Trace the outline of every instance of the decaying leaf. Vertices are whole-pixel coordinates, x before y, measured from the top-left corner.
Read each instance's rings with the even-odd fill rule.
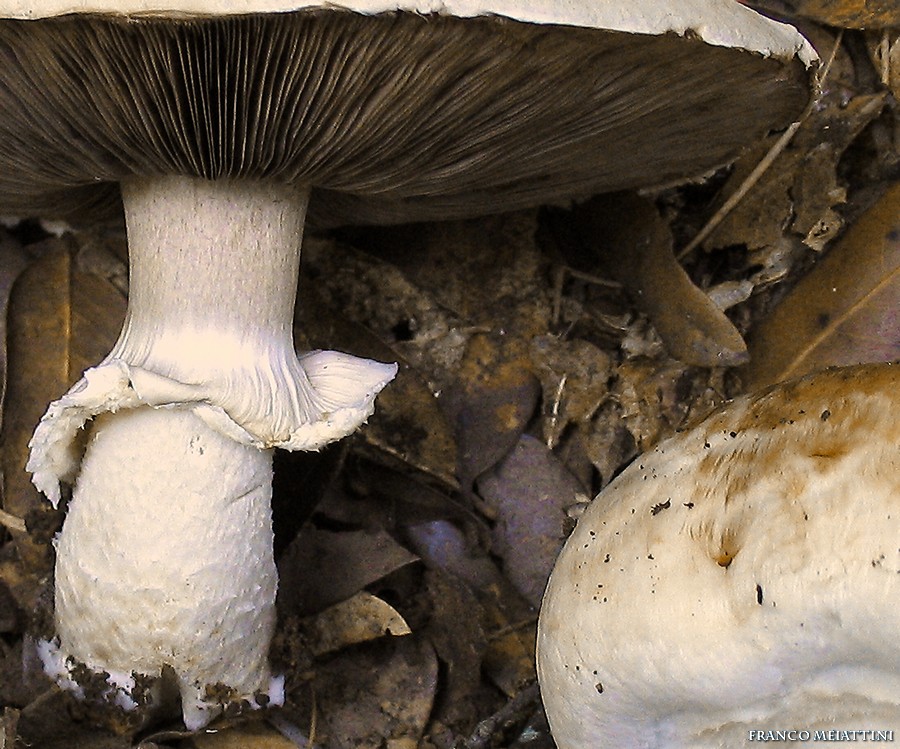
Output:
[[[607,403],[592,422],[591,429],[585,431],[583,439],[583,450],[598,474],[600,487],[606,486],[616,474],[617,470],[626,464],[637,453],[636,440],[621,418],[622,408],[616,403]]]
[[[484,672],[505,694],[512,695],[533,675],[533,628],[536,622],[535,612],[506,577],[502,575],[487,550],[465,538],[459,529],[444,520],[407,528],[410,542],[426,563],[463,581],[478,601],[479,625],[486,638],[486,646],[482,655]]]
[[[349,598],[367,586],[399,568],[416,561],[417,557],[398,544],[385,531],[348,531],[338,532],[319,529],[308,524],[298,535],[280,562],[279,609],[298,615],[307,615],[321,611],[329,606]]]
[[[185,749],[299,749],[297,744],[283,736],[279,731],[263,722],[255,721],[247,723],[228,727],[223,729],[203,732],[191,737],[187,742]]]
[[[427,564],[434,568],[450,574],[467,584],[474,592],[502,586],[503,579],[494,563],[485,550],[478,545],[453,523],[446,520],[436,520],[428,522],[411,525],[404,530],[409,543]]]
[[[439,403],[422,378],[408,366],[403,365],[391,386],[380,394],[376,412],[361,432],[367,443],[398,462],[416,470],[449,488],[457,488],[456,461],[458,448],[455,436]]]
[[[464,322],[442,306],[430,295],[411,282],[395,266],[367,255],[342,243],[312,238],[304,239],[304,258],[298,297],[300,332],[315,330],[331,317],[331,311],[370,330],[378,340],[389,343],[428,383],[432,392],[440,392],[462,358],[468,338]],[[321,313],[322,304],[330,310],[328,316]]]
[[[528,617],[510,618],[509,613],[498,607],[487,607],[488,617],[488,646],[484,655],[483,667],[485,675],[508,697],[512,697],[533,680],[535,671],[534,652],[536,633],[536,613]]]
[[[590,499],[586,491],[545,444],[528,435],[523,435],[515,447],[502,462],[478,479],[478,492],[497,517],[494,532],[494,552],[502,559],[504,573],[535,608],[539,607],[547,579],[564,540],[564,530],[567,509],[578,502]]]
[[[435,706],[434,720],[444,726],[470,725],[479,719],[479,705],[483,702],[485,690],[482,678],[482,664],[487,641],[483,626],[484,618],[482,606],[474,592],[461,580],[438,569],[426,569],[424,577],[425,588],[430,608],[430,615],[422,633],[432,643],[441,665],[442,677],[440,700]]]
[[[612,375],[612,359],[608,354],[590,342],[582,339],[572,340],[562,340],[556,336],[546,335],[532,339],[531,357],[542,388],[542,437],[551,448],[557,445],[566,429],[587,423],[609,395],[609,381]]]
[[[721,370],[711,370],[706,377],[697,377],[695,372],[675,361],[653,362],[644,358],[625,361],[618,369],[618,376],[613,389],[621,422],[629,431],[639,452],[643,452],[684,425],[699,414],[704,414],[723,401],[726,389],[723,383],[724,377]]]
[[[0,393],[4,392],[6,387],[7,343],[7,310],[12,287],[15,280],[28,264],[28,257],[19,242],[5,232],[0,229]]]
[[[400,462],[417,469],[447,485],[455,485],[456,446],[452,432],[427,382],[395,351],[364,326],[347,319],[338,311],[329,311],[328,315],[308,314],[300,318],[295,326],[295,337],[311,348],[332,348],[381,361],[397,361],[401,368],[389,387],[380,394],[377,407],[360,434],[367,444]],[[311,291],[310,298],[315,299],[317,294]]]
[[[341,651],[326,663],[317,664],[306,684],[298,689],[297,704],[292,704],[287,712],[298,725],[315,725],[315,731],[310,734],[311,743],[332,749],[381,749],[385,747],[415,747],[421,738],[432,710],[438,679],[438,663],[432,647],[426,640],[413,636],[382,639],[364,646]]]
[[[882,85],[891,92],[894,102],[900,100],[900,28],[870,30],[866,35],[866,41],[870,56],[878,74]],[[891,142],[886,144],[895,162],[900,156],[900,145],[894,137]],[[892,108],[894,133],[896,132],[898,117],[896,109]],[[898,17],[900,17],[900,10],[897,10]]]
[[[508,332],[526,337],[544,332],[547,327],[550,311],[549,295],[544,276],[546,262],[535,243],[536,211],[531,210],[466,220],[371,228],[353,235],[355,245],[388,261],[418,288],[469,328],[499,327]]]
[[[789,10],[798,15],[807,17],[834,26],[859,29],[868,28],[900,26],[900,10],[894,0],[787,0],[784,4]]]
[[[651,202],[632,193],[618,193],[593,198],[574,209],[574,218],[583,242],[596,252],[608,272],[628,290],[635,302],[649,317],[672,356],[688,364],[700,366],[732,366],[746,362],[746,348],[740,334],[729,320],[691,280],[674,257],[674,243],[669,227]]]
[[[746,386],[754,388],[804,374],[825,366],[900,359],[900,185],[895,185],[856,222],[753,332],[751,342],[751,362],[746,371]]]
[[[385,601],[364,591],[360,591],[348,599],[333,605],[309,619],[303,626],[312,655],[318,656],[337,651],[353,645],[386,636],[403,636],[411,633],[409,626],[400,614]]]
[[[710,234],[703,243],[707,250],[735,245],[747,247],[751,251],[778,245],[786,235],[797,238],[813,250],[819,250],[841,230],[842,222],[834,207],[846,201],[846,189],[838,182],[836,174],[838,160],[863,129],[880,114],[885,100],[884,94],[857,95],[846,103],[841,92],[837,90],[830,98],[824,99],[821,108],[814,111],[798,131],[790,148],[783,152],[760,180]],[[741,185],[772,145],[774,137],[740,159],[719,197],[717,204],[724,203]]]
[[[470,491],[476,478],[497,463],[513,448],[536,409],[540,392],[539,382],[533,373],[529,353],[520,339],[511,339],[498,335],[479,334],[472,338],[457,376],[457,386],[450,389],[443,401],[455,424],[459,447],[458,474],[461,489],[466,493]]]
[[[28,453],[28,443],[34,429],[50,402],[65,392],[80,376],[84,369],[99,362],[115,343],[125,312],[125,299],[110,282],[79,269],[74,259],[76,245],[71,236],[49,239],[37,250],[39,258],[23,271],[15,283],[10,300],[8,323],[8,345],[9,363],[2,435],[2,461],[4,480],[4,510],[30,523],[30,534],[15,534],[20,554],[27,564],[46,570],[49,563],[48,542],[57,521],[51,517],[47,504],[34,487],[24,469]]]
[[[18,738],[17,747],[40,747],[40,749],[134,749],[129,736],[113,734],[106,730],[98,730],[87,721],[78,719],[77,705],[73,705],[72,696],[58,689],[48,691],[25,707],[20,711],[17,724]]]

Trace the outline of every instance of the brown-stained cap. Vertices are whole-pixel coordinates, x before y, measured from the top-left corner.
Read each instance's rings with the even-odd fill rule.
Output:
[[[802,54],[772,55],[704,42],[696,33],[637,33],[513,20],[494,15],[471,17],[401,11],[366,14],[319,6],[289,12],[213,17],[125,16],[82,14],[32,20],[0,19],[0,213],[67,217],[119,210],[117,182],[131,175],[186,174],[210,178],[266,178],[315,186],[312,214],[326,223],[428,220],[499,212],[604,191],[672,183],[730,162],[745,145],[771,130],[787,126],[809,101],[811,71]]]

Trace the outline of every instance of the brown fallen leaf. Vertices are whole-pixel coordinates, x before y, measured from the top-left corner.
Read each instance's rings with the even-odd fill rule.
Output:
[[[703,246],[708,250],[736,245],[747,247],[750,251],[775,247],[787,236],[796,237],[813,250],[819,250],[840,231],[841,218],[834,208],[846,201],[846,190],[837,177],[837,165],[843,154],[864,129],[881,114],[885,100],[884,92],[855,95],[847,102],[845,90],[836,84],[819,100],[819,104],[797,131],[790,148],[784,150],[765,173],[703,240]],[[740,194],[746,181],[778,137],[772,136],[736,162],[731,174],[717,198],[715,207],[719,209],[735,194]]]
[[[0,383],[2,383],[2,390],[5,390],[7,357],[6,352],[7,324],[7,310],[12,287],[16,279],[29,263],[27,254],[18,241],[0,228]]]
[[[750,347],[751,361],[744,374],[746,387],[753,389],[829,366],[893,360],[900,358],[900,210],[900,183],[887,191],[846,233],[763,321],[752,332]]]
[[[30,533],[13,533],[19,552],[28,565],[36,569],[48,569],[50,557],[48,544],[56,522],[49,511],[49,506],[33,486],[24,468],[28,454],[28,443],[34,429],[50,402],[59,397],[80,377],[83,370],[101,360],[115,343],[125,312],[125,300],[109,281],[81,271],[74,261],[75,242],[70,236],[45,240],[40,257],[21,273],[13,287],[8,312],[8,371],[1,443],[5,511],[30,523]]]
[[[438,681],[438,664],[433,648],[425,639],[412,636],[384,639],[342,651],[325,663],[317,663],[314,670],[307,675],[309,680],[296,689],[285,712],[296,725],[316,727],[310,734],[311,743],[330,749],[381,749],[385,747],[415,747],[421,738],[433,708]]]
[[[276,729],[262,722],[256,721],[248,723],[232,726],[220,730],[208,731],[192,736],[186,743],[184,749],[298,749],[298,745],[284,736]]]
[[[318,656],[338,651],[349,646],[387,636],[403,636],[411,633],[409,626],[400,614],[385,601],[364,591],[360,591],[348,599],[333,605],[316,615],[301,623],[302,630],[306,636],[312,656]]]
[[[134,749],[130,736],[116,734],[106,730],[99,730],[84,719],[71,695],[59,689],[48,689],[43,695],[21,709],[16,727],[18,734],[15,747],[33,747],[43,749]]]
[[[480,717],[485,688],[482,683],[482,661],[487,642],[483,628],[483,609],[472,590],[462,581],[437,569],[425,569],[424,582],[430,613],[422,633],[432,644],[439,660],[442,674],[440,696],[432,716],[432,724],[436,721],[445,726],[457,728],[473,724]]]
[[[348,531],[337,532],[319,529],[311,524],[303,528],[279,563],[280,582],[278,604],[282,613],[305,615],[316,613],[355,594],[365,587],[408,564],[417,561],[418,557],[399,545],[384,531]]]
[[[540,392],[540,383],[534,374],[528,350],[522,340],[497,334],[479,334],[472,337],[457,376],[456,383],[441,400],[456,428],[459,449],[457,473],[461,490],[468,495],[476,478],[497,463],[513,448],[536,410]]]
[[[496,566],[494,558],[484,549],[469,542],[457,528],[445,521],[436,521],[405,529],[409,541],[426,564],[454,576],[464,583],[474,595],[481,613],[480,629],[487,639],[483,655],[483,670],[485,675],[507,695],[514,695],[534,673],[534,626],[536,622],[535,610]]]
[[[508,331],[527,337],[546,330],[550,312],[549,297],[544,280],[545,262],[535,241],[537,211],[528,210],[466,220],[373,227],[360,231],[348,230],[354,245],[387,261],[402,272],[409,281],[469,326],[501,326]]]
[[[417,469],[447,486],[455,487],[456,445],[452,431],[427,383],[396,351],[365,326],[346,317],[336,308],[328,309],[327,315],[319,312],[329,304],[315,286],[308,284],[304,301],[305,314],[300,315],[295,323],[295,339],[306,347],[335,349],[382,361],[397,361],[400,367],[394,382],[380,394],[375,412],[360,432],[360,438],[381,456]]]
[[[834,26],[849,28],[867,28],[900,26],[900,9],[895,0],[787,0],[783,3],[792,13]]]
[[[527,434],[521,436],[519,442],[503,461],[478,479],[478,491],[486,503],[496,513],[497,521],[494,530],[494,552],[502,560],[504,573],[528,601],[538,609],[550,572],[564,540],[564,530],[567,509],[580,501],[589,501],[589,495],[555,455],[544,443]]]
[[[668,226],[651,202],[633,193],[619,193],[595,197],[577,207],[573,213],[583,242],[594,249],[607,271],[628,290],[634,301],[648,316],[673,357],[688,364],[699,366],[734,366],[746,362],[746,346],[734,325],[690,279],[675,257],[673,239]]]

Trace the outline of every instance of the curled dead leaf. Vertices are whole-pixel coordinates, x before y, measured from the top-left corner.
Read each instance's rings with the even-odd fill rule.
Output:
[[[284,612],[303,616],[315,613],[352,596],[383,577],[417,560],[416,556],[395,542],[383,529],[371,532],[360,530],[330,531],[307,525],[299,533],[279,563],[280,584],[279,597],[279,608]]]
[[[900,11],[895,0],[790,0],[785,3],[795,14],[834,26],[848,28],[867,28],[900,26]]]
[[[502,462],[479,478],[478,491],[497,517],[494,533],[494,553],[501,558],[505,575],[535,608],[539,606],[550,572],[564,540],[564,530],[567,509],[579,501],[586,501],[588,496],[583,487],[545,444],[528,435],[522,435],[518,443]]]
[[[360,591],[352,597],[331,606],[308,620],[303,628],[308,639],[309,646],[313,655],[317,656],[337,651],[350,646],[385,636],[403,636],[411,633],[410,627],[399,613],[385,601],[364,591]]]
[[[49,506],[33,486],[25,468],[32,433],[50,401],[60,396],[78,379],[84,369],[102,359],[116,341],[125,312],[125,299],[109,281],[79,269],[73,257],[78,247],[73,237],[47,239],[36,251],[40,256],[16,279],[10,299],[7,328],[7,340],[9,361],[0,454],[2,458],[4,509],[13,516],[24,519],[31,533],[14,532],[18,550],[23,559],[36,569],[48,569],[50,558],[48,544],[56,523],[48,515]]]
[[[673,239],[668,226],[650,201],[629,192],[595,197],[575,208],[574,217],[583,241],[595,251],[609,273],[626,288],[637,306],[647,314],[672,356],[688,364],[699,366],[732,366],[746,362],[746,348],[742,338],[732,323],[690,279],[675,257]]]
[[[900,358],[900,184],[895,184],[859,219],[782,301],[753,331],[750,344],[751,362],[745,371],[745,384],[750,388],[757,388],[827,366],[894,360]]]

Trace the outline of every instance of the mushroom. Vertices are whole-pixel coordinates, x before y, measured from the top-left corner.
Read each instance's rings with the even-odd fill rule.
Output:
[[[0,210],[74,218],[116,215],[123,203],[129,239],[131,290],[126,324],[112,353],[51,407],[35,432],[29,466],[38,487],[56,504],[63,484],[75,486],[57,548],[56,639],[42,648],[46,668],[64,687],[132,710],[177,686],[187,727],[200,728],[229,703],[277,703],[283,695],[267,664],[276,583],[268,505],[272,448],[314,449],[351,432],[372,412],[374,398],[396,368],[330,351],[294,356],[290,325],[306,206],[321,224],[448,218],[509,210],[605,190],[674,182],[730,162],[747,142],[789,122],[807,104],[814,53],[800,35],[729,0],[612,3],[499,0],[294,2],[251,0],[226,7],[218,0],[77,0],[0,0]]]
[[[738,747],[788,728],[810,740],[842,731],[891,731],[900,729],[900,464],[900,365],[880,364],[828,370],[736,399],[695,427],[660,443],[629,466],[587,508],[558,558],[544,596],[538,627],[538,678],[552,733],[560,748]]]

